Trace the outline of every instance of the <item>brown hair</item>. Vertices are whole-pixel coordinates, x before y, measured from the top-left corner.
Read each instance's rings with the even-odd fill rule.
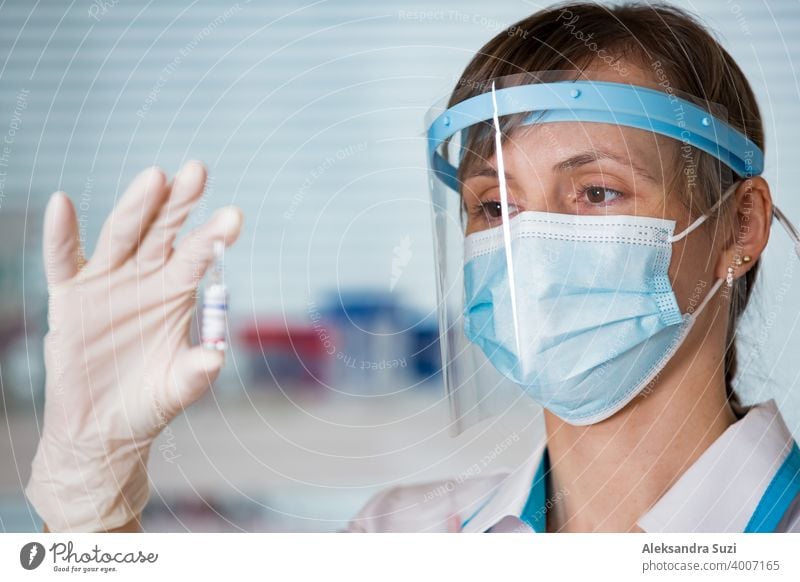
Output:
[[[727,109],[727,122],[764,150],[764,137],[762,121],[754,94],[744,74],[730,55],[696,18],[681,9],[665,4],[647,5],[634,3],[612,6],[583,3],[566,3],[538,12],[516,23],[494,37],[478,51],[464,71],[450,99],[450,106],[485,91],[488,80],[522,73],[546,71],[580,71],[591,63],[601,60],[624,76],[624,63],[634,63],[653,73],[654,80],[663,86],[687,93],[705,102],[718,104]],[[689,171],[676,172],[677,184],[690,213],[705,214],[738,177],[712,156],[691,148],[690,160],[683,157],[693,168],[691,178]],[[744,276],[737,279],[732,289],[724,365],[727,396],[735,412],[740,415],[743,411],[731,384],[737,372],[735,333],[738,320],[747,305],[757,274],[757,263]],[[469,156],[485,158],[492,154],[493,141],[485,138],[489,127],[470,132],[462,169],[470,163]],[[733,224],[721,224],[724,240],[731,240],[735,235]],[[506,117],[503,125],[506,132],[516,122]]]

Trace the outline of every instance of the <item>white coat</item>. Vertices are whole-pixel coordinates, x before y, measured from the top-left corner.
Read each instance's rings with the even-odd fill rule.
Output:
[[[760,531],[800,532],[800,451],[773,401],[750,408],[746,415],[727,429],[650,509],[637,522],[644,532],[737,532]],[[549,499],[545,493],[546,473],[545,448],[543,444],[528,462],[512,471],[465,479],[396,487],[375,495],[350,523],[347,532],[425,532],[448,531],[477,532],[527,532],[544,531],[547,505],[558,501],[558,495],[569,492],[550,492]]]

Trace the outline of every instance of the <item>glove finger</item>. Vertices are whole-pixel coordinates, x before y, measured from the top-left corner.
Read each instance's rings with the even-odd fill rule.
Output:
[[[229,206],[217,210],[208,222],[193,231],[180,241],[168,264],[167,268],[170,275],[180,286],[189,286],[195,288],[214,259],[213,242],[221,239],[227,247],[234,243],[241,232],[243,217],[241,210],[233,206]]]
[[[182,351],[176,358],[172,366],[170,384],[172,391],[167,396],[167,404],[171,418],[200,398],[207,390],[217,377],[224,363],[224,352],[205,348],[201,346],[195,346]]]
[[[184,223],[192,208],[203,193],[207,175],[206,169],[202,162],[196,161],[188,161],[181,169],[176,176],[170,190],[169,196],[159,210],[158,214],[140,244],[137,255],[137,262],[144,263],[153,261],[161,263],[166,262],[172,251],[172,246],[178,232]]]
[[[87,267],[93,270],[113,269],[129,258],[138,247],[140,241],[166,197],[168,188],[165,174],[160,168],[150,167],[139,173],[133,180],[104,224],[94,253]]]
[[[51,196],[45,211],[43,231],[43,246],[45,273],[48,285],[55,285],[76,276],[82,262],[82,256],[78,233],[78,227],[75,210],[70,199],[64,192],[58,191]]]

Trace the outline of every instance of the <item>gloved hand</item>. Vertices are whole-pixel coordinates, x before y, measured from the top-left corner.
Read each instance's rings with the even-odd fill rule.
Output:
[[[56,191],[47,205],[44,224],[44,260],[49,292],[48,332],[45,338],[46,389],[43,431],[25,493],[51,531],[102,531],[117,528],[138,517],[149,497],[147,462],[151,443],[167,423],[204,393],[223,365],[223,352],[190,345],[190,325],[195,302],[195,290],[213,258],[213,241],[221,240],[230,245],[238,236],[242,222],[241,212],[233,207],[224,208],[172,248],[177,233],[203,189],[207,174],[201,162],[188,162],[170,185],[162,171],[153,167],[137,175],[105,223],[91,260],[83,260],[74,208],[65,194]]]

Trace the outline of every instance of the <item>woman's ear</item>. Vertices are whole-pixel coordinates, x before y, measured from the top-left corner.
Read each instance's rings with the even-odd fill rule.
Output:
[[[714,272],[718,278],[726,279],[729,267],[733,269],[733,279],[741,277],[751,268],[760,257],[768,241],[773,214],[772,199],[768,183],[760,176],[744,179],[737,188],[733,196],[733,205],[731,209],[733,225],[732,237],[723,249]]]

